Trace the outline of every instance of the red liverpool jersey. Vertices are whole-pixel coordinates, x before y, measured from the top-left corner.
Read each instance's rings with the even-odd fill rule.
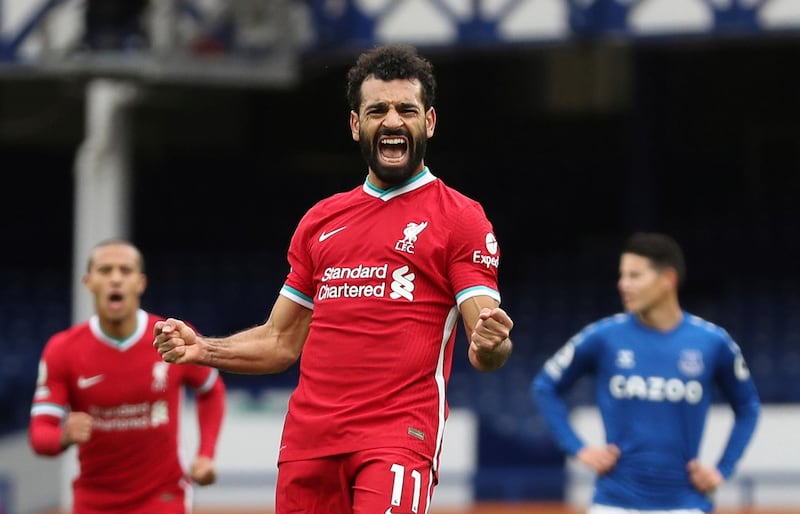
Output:
[[[79,474],[74,484],[76,497],[84,504],[125,511],[164,490],[173,490],[185,475],[179,456],[178,426],[184,383],[201,395],[215,387],[223,398],[217,369],[195,365],[174,365],[164,362],[152,345],[154,325],[160,318],[139,309],[136,333],[124,340],[113,339],[102,332],[97,317],[54,335],[46,344],[40,363],[39,375],[31,412],[32,422],[32,438],[36,436],[37,420],[50,423],[64,418],[69,411],[86,412],[94,417],[91,440],[78,446]],[[213,457],[222,413],[221,409],[218,416],[209,416],[207,421],[218,425],[205,428],[200,454]]]
[[[430,457],[436,470],[448,406],[444,395],[451,370],[460,302],[482,294],[500,300],[497,284],[499,249],[490,223],[479,203],[446,186],[427,169],[405,184],[386,190],[375,189],[367,180],[363,186],[318,202],[301,220],[292,239],[288,255],[291,269],[280,294],[314,310],[311,325],[300,361],[299,384],[291,396],[281,444],[279,461],[298,460],[381,447],[405,447]]]

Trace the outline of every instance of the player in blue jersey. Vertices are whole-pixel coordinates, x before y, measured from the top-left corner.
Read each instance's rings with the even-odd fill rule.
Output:
[[[712,511],[712,494],[732,473],[755,431],[761,404],[740,349],[724,329],[682,310],[677,293],[685,274],[683,252],[670,236],[654,233],[637,233],[630,237],[621,253],[618,289],[626,312],[594,322],[575,335],[548,361],[532,382],[531,393],[561,449],[598,474],[589,514],[699,514]],[[564,394],[583,375],[594,376],[595,393],[607,440],[605,446],[587,446],[569,423]],[[715,387],[729,403],[736,416],[727,443],[716,465],[700,463],[698,454],[706,418]]]

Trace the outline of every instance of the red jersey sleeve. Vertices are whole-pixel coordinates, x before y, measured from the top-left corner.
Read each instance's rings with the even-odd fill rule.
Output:
[[[214,457],[217,442],[222,425],[226,404],[225,394],[226,390],[224,383],[217,369],[198,365],[187,365],[186,382],[195,391],[197,406],[197,412],[199,431],[199,440],[198,455],[206,456],[210,458]]]
[[[477,202],[472,202],[460,209],[460,215],[454,222],[449,243],[451,257],[448,272],[459,305],[467,298],[483,295],[490,296],[500,301],[498,286],[498,269],[500,257],[500,251],[493,229],[482,208]]]
[[[313,213],[313,209],[303,217],[297,227],[292,237],[288,253],[288,260],[290,268],[287,278],[282,289],[281,294],[308,308],[313,308],[313,300],[315,288],[313,280],[313,264],[309,248],[311,225],[308,220]]]
[[[61,445],[61,438],[63,430],[61,424],[69,410],[67,370],[68,364],[67,352],[64,350],[63,333],[59,333],[48,340],[39,363],[37,382],[32,404],[28,435],[31,447],[35,453],[42,455],[59,455],[64,449]]]

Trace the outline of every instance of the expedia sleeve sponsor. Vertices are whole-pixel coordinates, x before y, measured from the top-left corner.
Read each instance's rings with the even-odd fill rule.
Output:
[[[495,256],[489,255],[483,253],[479,250],[475,250],[472,255],[472,261],[477,264],[484,266],[488,269],[492,266],[496,268],[499,266],[499,256]]]

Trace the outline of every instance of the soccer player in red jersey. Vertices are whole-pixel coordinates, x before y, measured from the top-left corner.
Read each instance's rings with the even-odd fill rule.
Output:
[[[446,186],[423,162],[427,139],[433,136],[437,115],[433,107],[435,83],[431,64],[408,46],[390,45],[362,54],[347,75],[351,131],[368,164],[368,175],[363,185],[320,201],[299,221],[288,252],[290,270],[266,323],[225,338],[203,338],[178,319],[156,323],[154,346],[168,363],[199,363],[237,372],[270,373],[283,371],[301,356],[299,382],[290,400],[280,446],[276,505],[277,513],[372,514],[427,513],[435,485],[448,406],[445,395],[452,365],[457,322],[461,316],[469,339],[468,358],[476,370],[492,371],[503,365],[513,348],[509,336],[513,323],[501,305],[497,282],[500,252],[492,227],[479,203]]]
[[[78,444],[79,474],[73,484],[73,514],[106,514],[111,513],[142,514],[186,514],[191,512],[191,480],[202,486],[215,482],[214,453],[225,409],[225,388],[217,369],[198,365],[176,366],[164,362],[151,346],[155,322],[164,319],[140,309],[140,298],[146,287],[143,259],[138,249],[125,240],[108,240],[97,245],[92,251],[83,283],[94,296],[96,313],[89,320],[52,336],[44,348],[31,413],[29,436],[31,446],[38,455],[57,456],[72,444]],[[192,388],[196,396],[200,436],[198,452],[187,473],[179,457],[179,418],[185,385]]]

